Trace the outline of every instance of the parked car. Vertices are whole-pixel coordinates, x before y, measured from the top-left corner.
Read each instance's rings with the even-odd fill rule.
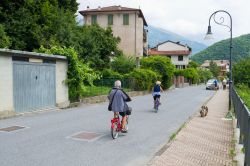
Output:
[[[216,79],[209,79],[206,84],[206,90],[217,90],[219,86],[218,84],[218,80]],[[215,81],[217,81],[217,89],[215,86]]]

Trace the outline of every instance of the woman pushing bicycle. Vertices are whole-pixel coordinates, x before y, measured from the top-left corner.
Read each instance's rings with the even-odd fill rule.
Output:
[[[121,82],[122,81],[118,80],[116,82],[115,80],[114,86],[111,90],[108,96],[108,98],[110,102],[109,107],[112,107],[108,109],[110,110],[111,109],[114,113],[114,118],[115,118],[120,115],[122,116],[122,120],[121,124],[122,130],[121,132],[125,133],[128,131],[125,128],[126,120],[128,113],[129,108],[127,104],[125,103],[131,101],[131,99],[121,88]]]

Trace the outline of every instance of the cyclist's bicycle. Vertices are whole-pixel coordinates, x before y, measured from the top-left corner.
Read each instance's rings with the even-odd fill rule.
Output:
[[[156,112],[157,113],[159,109],[160,102],[160,98],[157,97],[155,101],[154,99],[154,108]]]
[[[111,135],[113,139],[114,139],[118,138],[119,132],[123,131],[122,130],[122,127],[121,122],[118,114],[116,117],[111,120]],[[129,118],[128,117],[130,116],[126,115],[125,114],[126,118],[126,122],[125,129],[128,130],[128,120]]]

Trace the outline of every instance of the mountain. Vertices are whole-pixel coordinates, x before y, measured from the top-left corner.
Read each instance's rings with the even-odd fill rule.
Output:
[[[191,59],[199,63],[203,63],[205,59],[206,60],[214,60],[229,59],[229,49],[230,43],[229,39],[225,39],[227,40],[223,40],[216,43],[204,50],[192,56]],[[250,57],[250,34],[246,34],[235,38],[233,38],[232,61],[234,61],[235,62],[241,59],[248,57]]]
[[[149,45],[151,48],[155,46],[159,43],[169,40],[173,41],[175,42],[180,41],[181,44],[186,44],[192,48],[192,54],[198,53],[206,48],[207,48],[207,46],[201,43],[194,41],[188,39],[184,37],[169,31],[159,28],[149,25],[148,28],[148,41]]]

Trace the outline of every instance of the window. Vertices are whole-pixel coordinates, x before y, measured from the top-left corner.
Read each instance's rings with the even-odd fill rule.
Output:
[[[109,14],[108,17],[108,25],[113,25],[113,14]]]
[[[183,56],[178,56],[178,61],[183,61]]]
[[[123,14],[123,25],[129,25],[129,14]]]
[[[92,25],[97,24],[97,15],[92,15],[91,18],[91,23]]]

